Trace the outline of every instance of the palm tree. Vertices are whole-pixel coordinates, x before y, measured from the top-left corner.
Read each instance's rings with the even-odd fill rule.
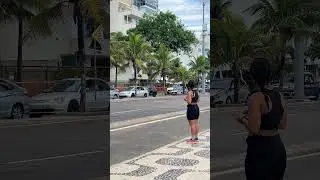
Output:
[[[191,72],[184,66],[182,65],[180,65],[177,70],[177,80],[182,82],[183,84],[183,94],[185,93],[185,89],[186,83],[192,76]]]
[[[17,0],[15,1],[5,1],[0,3],[0,23],[4,23],[14,21],[18,21],[18,44],[17,55],[16,76],[15,78],[17,82],[22,82],[22,68],[23,48],[23,44],[30,38],[44,37],[52,35],[51,23],[53,20],[57,20],[62,17],[62,12],[60,4],[50,4],[51,0],[35,0],[29,1]]]
[[[121,72],[125,72],[127,67],[129,67],[129,62],[127,59],[125,52],[127,42],[121,40],[125,37],[121,34],[123,33],[111,33],[110,52],[110,60],[111,60],[110,64],[115,68],[115,87],[117,87],[118,78],[118,74]]]
[[[208,58],[203,56],[196,57],[195,56],[193,61],[192,59],[189,64],[191,70],[195,72],[197,76],[197,83],[199,86],[201,77],[205,76],[209,71],[210,69],[210,64]]]
[[[169,67],[171,68],[169,68],[168,77],[171,79],[176,79],[179,75],[179,69],[182,65],[182,63],[180,59],[181,58],[174,58],[170,63]]]
[[[159,75],[161,69],[161,65],[160,63],[155,57],[153,53],[149,53],[145,56],[145,60],[141,60],[137,61],[137,65],[142,71],[142,72],[148,76],[148,80],[147,84],[152,83],[155,79],[157,75]]]
[[[217,47],[213,51],[213,57],[219,64],[215,65],[228,64],[231,68],[233,72],[234,80],[234,99],[235,103],[238,103],[239,89],[240,69],[245,65],[252,60],[252,57],[255,52],[255,49],[261,45],[259,32],[253,31],[248,28],[240,17],[236,15],[232,15],[228,20],[214,21],[213,26],[216,30],[217,36]]]
[[[166,83],[166,77],[169,75],[170,71],[170,66],[172,61],[178,57],[173,56],[171,52],[164,44],[160,44],[159,48],[158,49],[155,54],[155,58],[159,61],[160,65],[160,73],[163,79],[163,89],[165,89]],[[165,94],[165,91],[164,92]]]
[[[130,61],[132,65],[134,72],[134,82],[136,87],[137,85],[137,75],[139,71],[140,68],[137,66],[137,62],[144,60],[146,58],[145,56],[149,53],[151,53],[151,46],[146,42],[142,36],[142,35],[134,33],[130,33],[128,39],[127,45],[125,51],[127,57]]]
[[[281,51],[279,55],[281,60],[284,61],[286,52],[285,53],[287,41],[294,37],[297,41],[304,34],[308,33],[313,30],[311,27],[314,23],[318,10],[310,6],[311,1],[307,0],[259,0],[259,2],[253,5],[246,10],[248,12],[253,16],[258,16],[257,21],[253,24],[253,28],[259,29],[265,33],[277,33],[280,39]],[[281,71],[280,85],[280,89],[283,85],[283,71]],[[297,48],[295,51],[299,51]],[[279,64],[285,64],[283,62]]]

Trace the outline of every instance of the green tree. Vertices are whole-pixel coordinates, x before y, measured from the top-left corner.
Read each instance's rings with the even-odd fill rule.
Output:
[[[170,51],[178,53],[183,52],[191,52],[191,45],[197,43],[198,41],[195,36],[195,34],[191,31],[186,29],[182,23],[174,13],[168,12],[159,12],[159,13],[149,14],[145,14],[143,18],[139,20],[137,26],[133,29],[129,30],[129,32],[135,32],[141,34],[153,47],[157,49],[163,44],[170,49]]]
[[[208,58],[203,56],[198,56],[200,57],[194,57],[194,60],[191,60],[189,64],[191,72],[192,71],[194,71],[197,77],[197,83],[199,86],[201,77],[205,76],[210,70],[210,64]]]
[[[177,80],[182,82],[183,84],[183,95],[185,92],[185,88],[187,81],[191,79],[192,75],[191,71],[186,68],[185,66],[181,65],[180,65],[177,70]]]
[[[251,27],[260,30],[265,33],[275,33],[279,35],[280,41],[280,60],[285,61],[286,49],[286,45],[288,41],[293,37],[297,38],[299,36],[303,35],[310,33],[310,29],[311,25],[313,25],[316,18],[316,13],[318,10],[310,6],[311,1],[307,0],[261,0],[247,9],[246,12],[248,12],[253,16],[257,16],[258,18]],[[283,71],[281,71],[280,76],[280,88],[284,87],[283,86]],[[284,62],[279,63],[284,65]]]
[[[163,88],[165,88],[166,84],[166,78],[168,75],[170,71],[170,66],[173,60],[178,58],[173,55],[172,54],[169,48],[167,48],[164,44],[160,44],[159,48],[158,49],[155,54],[155,58],[159,61],[160,65],[160,75],[162,76],[163,80]]]
[[[142,71],[142,72],[148,76],[148,84],[154,81],[156,77],[160,74],[161,66],[160,62],[156,59],[155,58],[153,53],[149,53],[148,55],[147,53],[145,60],[141,60],[137,61],[137,65],[139,66]]]
[[[320,35],[316,35],[312,37],[314,38],[313,39],[311,44],[308,48],[305,54],[306,54],[306,56],[310,58],[313,61],[317,59],[320,59]]]
[[[111,62],[110,63],[115,69],[115,87],[117,87],[118,78],[118,74],[122,72],[125,72],[127,67],[129,67],[129,62],[127,59],[125,51],[126,49],[127,42],[122,40],[125,38],[123,34],[121,33],[111,33],[110,52],[110,58]]]
[[[134,33],[130,33],[129,36],[128,43],[127,47],[125,51],[127,57],[131,62],[134,72],[134,79],[135,87],[137,84],[137,75],[139,71],[140,71],[138,65],[137,67],[137,62],[145,60],[148,53],[151,53],[151,49],[152,50],[150,46],[144,39],[142,35]]]
[[[22,71],[23,49],[23,45],[28,39],[33,38],[50,36],[52,33],[51,24],[53,20],[57,20],[62,17],[61,5],[60,4],[48,5],[52,1],[48,0],[33,0],[29,1],[19,0],[14,1],[4,1],[0,2],[0,23],[5,23],[13,21],[18,21],[18,43],[17,52],[16,79],[17,83],[22,81]]]
[[[177,77],[178,79],[179,73],[178,69],[182,66],[182,62],[181,62],[180,58],[175,58],[170,62],[168,75],[169,79],[175,79],[176,81]]]
[[[255,31],[250,30],[245,24],[243,20],[237,15],[232,15],[228,20],[216,21],[214,20],[212,26],[216,29],[217,47],[214,49],[212,54],[217,63],[216,66],[224,64],[228,64],[232,69],[235,83],[234,88],[234,102],[238,103],[239,92],[239,88],[240,70],[243,66],[248,64],[251,61],[257,47],[261,46],[260,37],[260,33]]]

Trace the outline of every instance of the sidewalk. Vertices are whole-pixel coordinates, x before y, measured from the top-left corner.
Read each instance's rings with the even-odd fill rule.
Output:
[[[192,145],[186,143],[186,139],[181,140],[162,147],[153,151],[147,153],[133,159],[128,160],[118,164],[112,165],[110,168],[110,180],[121,180],[125,179],[136,180],[152,180],[150,179],[161,180],[175,179],[180,180],[193,180],[198,178],[202,180],[210,180],[210,131],[208,130],[203,132],[199,134],[200,143]]]

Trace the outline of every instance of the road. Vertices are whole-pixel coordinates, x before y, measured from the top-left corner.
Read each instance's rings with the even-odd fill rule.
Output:
[[[118,101],[120,102],[115,101],[111,101],[111,110],[110,114],[111,122],[119,121],[150,116],[161,114],[174,112],[181,111],[186,111],[186,105],[183,99],[184,96],[177,95],[179,96],[172,96],[157,98],[149,98],[145,100],[142,98],[138,100],[132,100]],[[202,107],[209,107],[210,100],[209,95],[200,95],[200,99],[199,106]]]
[[[86,180],[90,178],[100,177],[107,174],[107,170],[109,146],[108,139],[109,121],[92,121],[72,123],[54,124],[39,126],[8,128],[1,128],[0,133],[1,150],[0,157],[0,179],[7,180],[33,180],[37,179],[56,180],[68,180],[73,179],[82,180]]]

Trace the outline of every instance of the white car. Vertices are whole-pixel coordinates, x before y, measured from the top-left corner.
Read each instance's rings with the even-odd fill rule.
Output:
[[[38,114],[38,115],[50,113],[63,112],[79,112],[80,106],[80,92],[81,78],[71,78],[57,81],[52,87],[31,98],[30,106],[31,108],[31,114],[35,115]],[[110,105],[109,96],[110,86],[104,81],[100,79],[88,78],[86,80],[86,106],[87,111],[95,111],[110,110]]]
[[[126,97],[148,97],[149,92],[147,88],[140,86],[130,86],[119,93],[119,97],[121,98]]]
[[[227,78],[226,78],[222,80],[216,80],[212,82],[210,96],[211,100],[211,103],[216,104],[232,104],[234,101],[234,86],[233,79]],[[247,85],[245,81],[244,80],[240,80],[239,93],[239,102],[246,102],[247,99],[249,94],[249,90]]]
[[[110,90],[110,98],[113,99],[118,99],[119,97],[119,90],[113,87],[111,87]]]

